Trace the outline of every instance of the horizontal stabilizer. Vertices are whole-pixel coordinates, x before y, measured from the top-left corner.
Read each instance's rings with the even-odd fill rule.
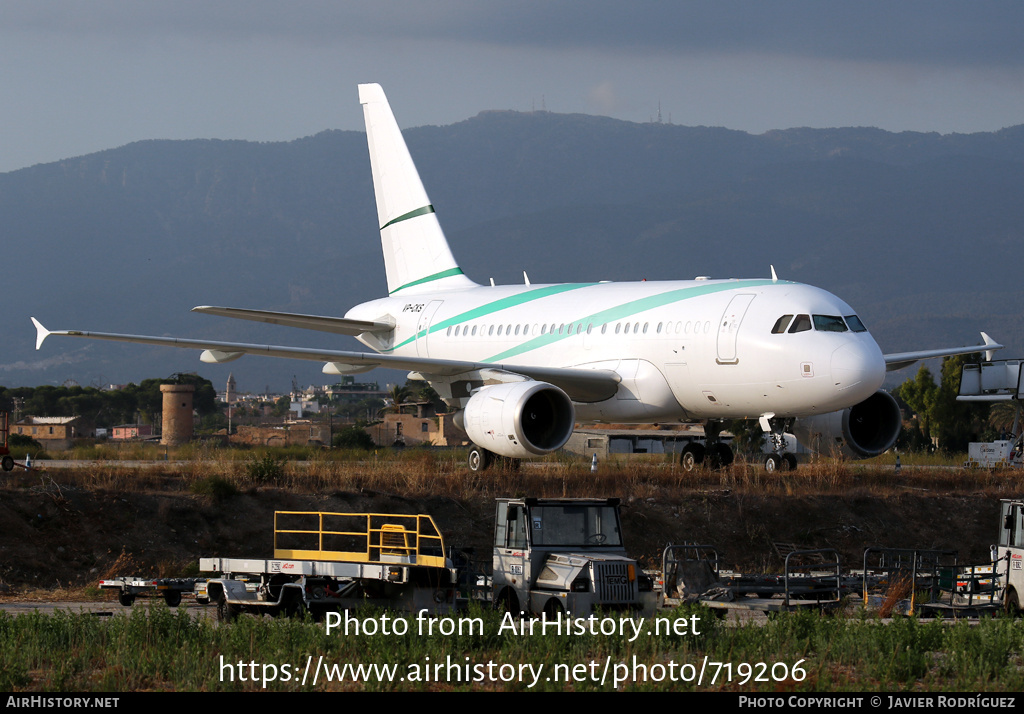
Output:
[[[394,327],[393,320],[379,321],[367,321],[325,316],[318,316],[269,311],[211,306],[199,306],[192,309],[193,312],[300,328],[354,336],[365,333],[379,333],[391,331]]]

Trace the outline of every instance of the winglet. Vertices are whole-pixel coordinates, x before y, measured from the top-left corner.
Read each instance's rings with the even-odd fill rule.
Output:
[[[37,333],[36,342],[36,349],[39,350],[47,336],[51,334],[36,318],[32,317],[30,318],[36,328]]]
[[[993,361],[995,350],[1004,348],[1003,346],[996,342],[985,332],[980,332],[984,342],[984,346],[988,348],[985,353],[985,360],[989,362]]]

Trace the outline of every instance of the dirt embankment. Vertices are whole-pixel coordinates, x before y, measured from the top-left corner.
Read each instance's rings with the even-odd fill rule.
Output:
[[[489,559],[493,526],[494,495],[526,495],[518,482],[503,487],[500,478],[480,487],[465,485],[452,496],[402,496],[399,487],[384,491],[362,487],[318,493],[300,492],[285,486],[248,487],[218,502],[177,485],[119,490],[62,484],[58,473],[51,480],[0,486],[0,591],[89,585],[108,575],[177,575],[195,569],[199,556],[270,557],[273,551],[273,515],[276,510],[430,513],[438,524],[449,546],[474,549],[478,558]],[[864,546],[958,549],[961,562],[983,562],[997,533],[998,497],[991,489],[957,493],[898,486],[878,494],[858,488],[800,495],[766,494],[755,488],[723,488],[705,484],[675,484],[659,480],[656,487],[637,488],[635,474],[614,495],[622,497],[625,536],[629,553],[655,568],[665,544],[689,542],[716,545],[724,566],[761,571],[782,569],[772,542],[839,549],[846,568],[859,567]]]

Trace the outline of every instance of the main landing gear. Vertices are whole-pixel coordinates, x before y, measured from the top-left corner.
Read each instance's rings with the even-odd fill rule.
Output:
[[[478,446],[474,445],[470,450],[468,457],[467,465],[471,473],[481,473],[493,466],[495,466],[505,471],[517,471],[522,463],[520,459],[507,457],[496,454]]]
[[[712,470],[717,470],[730,466],[734,460],[734,455],[730,446],[720,441],[719,437],[722,427],[722,422],[708,422],[705,426],[705,444],[693,443],[685,445],[680,458],[680,465],[684,471],[694,471],[704,466]]]
[[[760,417],[759,422],[763,430],[767,433],[772,444],[773,453],[766,455],[763,463],[765,471],[769,473],[794,470],[798,467],[796,458],[792,453],[785,451],[787,445],[785,435],[792,427],[793,420],[775,418],[773,414],[767,414]]]

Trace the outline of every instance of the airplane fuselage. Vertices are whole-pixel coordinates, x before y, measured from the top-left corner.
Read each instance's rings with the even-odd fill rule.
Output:
[[[498,286],[396,295],[358,305],[347,313],[346,318],[372,320],[387,316],[395,321],[395,331],[382,335],[363,334],[359,340],[379,353],[477,362],[610,370],[622,377],[614,398],[590,403],[575,402],[578,419],[585,421],[645,422],[704,419],[755,418],[768,412],[784,418],[813,415],[849,408],[874,394],[886,374],[882,352],[847,304],[824,290],[792,282],[754,279]]]

